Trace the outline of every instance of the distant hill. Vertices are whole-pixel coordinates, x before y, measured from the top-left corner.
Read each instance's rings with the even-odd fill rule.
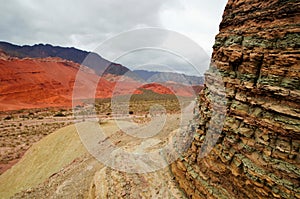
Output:
[[[133,79],[145,81],[149,83],[158,82],[167,82],[169,81],[182,84],[183,83],[194,85],[203,85],[204,81],[203,77],[190,76],[182,74],[170,72],[157,72],[142,70],[136,70],[132,72],[126,67],[116,63],[111,62],[103,58],[99,55],[95,53],[81,50],[77,49],[73,47],[67,47],[53,46],[49,44],[37,44],[32,46],[28,45],[21,46],[12,44],[7,42],[0,41],[0,50],[4,51],[8,55],[12,57],[24,58],[26,57],[33,58],[37,58],[56,57],[75,62],[75,63],[82,64],[84,61],[84,65],[94,70],[97,74],[101,75],[104,74],[123,75],[125,74]]]
[[[191,76],[183,74],[170,72],[160,72],[156,71],[138,70],[134,70],[133,73],[134,73],[138,76],[144,80],[149,83],[158,82],[158,83],[169,82],[173,82],[182,84],[195,85],[203,85],[204,83],[204,77]]]
[[[119,64],[111,62],[103,58],[97,54],[92,52],[89,52],[77,49],[73,47],[64,47],[54,46],[47,44],[38,44],[31,46],[27,45],[21,46],[16,45],[6,42],[0,42],[0,49],[10,56],[13,57],[23,58],[27,57],[32,58],[37,58],[56,57],[68,60],[80,64],[88,57],[87,61],[84,62],[84,65],[94,70],[97,74],[101,74],[105,73],[117,75],[122,75],[129,71],[129,69]]]
[[[76,91],[81,94],[83,100],[91,93],[95,93],[95,98],[110,98],[113,96],[133,94],[142,94],[144,90],[151,90],[156,93],[161,94],[184,96],[190,97],[193,96],[193,91],[188,86],[176,83],[171,83],[157,84],[141,82],[127,77],[125,78],[115,75],[107,75],[100,77],[94,73],[94,71],[87,67],[82,67],[78,64],[61,58],[17,58],[11,57],[0,51],[0,110],[14,110],[35,108],[56,107],[72,107],[72,99],[73,87],[76,80],[77,84]],[[82,70],[81,78],[75,79],[78,70]],[[120,78],[120,82],[117,88],[115,87]],[[93,90],[95,84],[97,86],[96,90]]]
[[[203,77],[196,77],[173,73],[141,71],[132,71],[121,65],[109,62],[97,54],[72,48],[67,48],[40,44],[32,46],[19,46],[4,42],[0,42],[0,110],[12,110],[51,107],[71,107],[74,82],[76,80],[79,86],[76,90],[82,94],[82,99],[86,99],[86,94],[95,92],[95,98],[110,98],[116,95],[141,94],[148,90],[150,90],[157,94],[183,96],[190,97],[197,93],[202,89]],[[89,62],[82,66],[81,63],[85,58],[85,56],[92,56]],[[82,78],[76,79],[78,70],[83,71]],[[97,85],[96,90],[91,90],[93,85]],[[101,77],[99,81],[99,74],[104,73]]]
[[[0,59],[0,110],[15,110],[27,108],[61,107],[63,106],[70,107],[72,106],[72,97],[73,87],[77,73],[80,68],[79,64],[59,58],[26,58],[22,59],[16,58],[10,58],[6,59]],[[115,83],[108,81],[104,78],[100,78],[92,70],[86,67],[82,74],[82,78],[78,79],[82,88],[79,88],[83,95],[88,92],[91,92],[92,85],[98,85],[95,95],[96,98],[106,98],[111,96]]]

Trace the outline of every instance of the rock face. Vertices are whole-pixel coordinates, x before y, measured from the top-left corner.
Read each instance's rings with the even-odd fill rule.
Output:
[[[299,62],[300,42],[300,2],[293,0],[267,0],[263,1],[253,0],[229,0],[220,25],[220,32],[216,37],[210,70],[206,76],[207,87],[200,93],[200,104],[198,126],[194,141],[183,159],[171,165],[172,170],[179,184],[190,198],[300,198],[300,76],[300,66]],[[214,109],[221,103],[217,101],[222,95],[214,85],[219,81],[211,81],[218,70],[225,86],[226,105],[223,111]],[[214,111],[220,116],[226,114],[220,134],[209,132],[208,126],[214,130],[214,126],[222,122],[222,117],[211,117]],[[211,141],[213,136],[218,138],[216,144]],[[203,153],[208,149],[208,155]]]

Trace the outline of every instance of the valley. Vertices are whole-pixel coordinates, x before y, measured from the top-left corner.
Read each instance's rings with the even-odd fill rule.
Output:
[[[10,21],[3,29],[7,37],[19,44],[0,41],[0,198],[68,198],[91,199],[114,198],[137,199],[143,198],[210,199],[300,199],[300,66],[299,62],[300,42],[300,2],[293,0],[228,0],[214,35],[204,31],[209,31],[214,9],[221,1],[198,4],[192,1],[176,7],[170,2],[158,6],[155,1],[145,1],[146,9],[140,9],[137,0],[132,8],[129,0],[124,4],[116,5],[114,1],[92,3],[88,10],[82,9],[86,3],[75,12],[72,7],[79,3],[73,1],[67,18],[63,6],[52,6],[51,13],[43,15],[40,10],[46,13],[52,5],[36,3],[21,6],[16,13],[0,19]],[[208,49],[203,50],[199,43],[208,40],[207,34],[213,35],[214,44]],[[93,46],[94,52],[74,48],[53,45],[84,46],[86,50]],[[52,19],[58,18],[62,22],[59,27],[51,29]],[[21,24],[13,15],[21,16],[24,9],[29,16],[23,15]],[[27,22],[24,18],[39,16],[26,26]],[[97,10],[83,18],[82,13],[89,14],[93,6]],[[77,28],[65,29],[60,27],[70,27],[74,23]],[[212,53],[209,61],[204,51]],[[134,23],[123,23],[131,17]],[[10,27],[18,27],[18,35]],[[65,23],[69,16],[72,23]],[[172,26],[180,32],[172,31]],[[167,53],[172,54],[172,58],[168,58]],[[166,22],[160,19],[167,16]],[[102,40],[113,35],[109,40]],[[97,43],[99,38],[103,43]]]
[[[98,118],[100,122],[120,117],[124,119],[132,119],[135,123],[142,124],[149,122],[151,119],[149,112],[150,107],[159,104],[166,108],[166,114],[179,114],[181,109],[180,108],[179,102],[175,96],[169,95],[154,94],[153,92],[148,92],[147,94],[139,95],[133,95],[131,100],[128,105],[130,114],[122,115],[115,115],[111,108],[111,99],[96,99],[95,107],[96,113],[95,115],[84,115],[85,112],[86,108],[82,107],[78,113],[75,108],[74,110],[75,116],[73,113],[73,109],[67,108],[51,108],[29,109],[25,109],[13,111],[5,111],[0,112],[0,175],[19,161],[27,150],[34,144],[46,136],[61,128],[75,123],[94,118]],[[194,99],[186,97],[181,99],[183,106],[187,106]],[[75,115],[83,115],[85,119],[76,119]],[[153,98],[149,98],[149,95],[156,96]]]

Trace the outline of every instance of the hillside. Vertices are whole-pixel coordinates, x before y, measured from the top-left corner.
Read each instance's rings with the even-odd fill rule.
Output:
[[[82,156],[87,153],[87,152],[80,139],[76,131],[75,126],[69,126],[61,129],[53,133],[34,145],[26,152],[25,156],[21,159],[17,165],[0,176],[0,180],[1,184],[0,188],[1,198],[5,198],[9,197],[22,190],[27,190],[38,185],[38,184],[42,183],[57,173],[62,169],[73,162],[76,162],[76,159]]]
[[[178,189],[171,173],[168,167],[155,172],[143,174],[133,174],[116,171],[106,167],[88,154],[79,137],[76,128],[91,133],[98,128],[96,122],[86,122],[77,124],[65,127],[51,134],[32,146],[18,163],[9,170],[0,176],[0,192],[1,198],[8,198],[12,196],[15,198],[41,198],[45,197],[50,198],[85,198],[122,197],[126,196],[133,198],[165,197],[186,198],[184,194]],[[165,141],[169,139],[175,129],[179,127],[178,120],[179,115],[169,115],[167,124],[159,135],[152,137],[155,142],[147,142],[142,139],[133,139],[125,133],[119,130],[117,124],[112,121],[101,122],[101,126],[107,134],[105,139],[97,141],[98,145],[108,139],[112,140],[119,147],[124,147],[130,150],[155,150],[155,148],[165,144]],[[85,143],[95,143],[95,135],[90,134],[84,135]],[[122,126],[130,124],[126,121],[119,121]]]
[[[66,60],[72,61],[78,64],[83,64],[88,67],[95,71],[97,75],[110,74],[119,76],[126,74],[127,77],[133,78],[139,81],[148,80],[147,83],[172,81],[178,83],[185,82],[192,85],[203,85],[203,78],[176,73],[166,72],[155,72],[143,70],[139,70],[131,71],[126,67],[116,63],[111,62],[103,58],[96,53],[82,50],[71,47],[67,47],[53,46],[49,44],[38,44],[31,46],[27,45],[21,46],[2,41],[0,41],[0,50],[6,54],[11,57],[26,58],[48,58],[46,57],[60,58]]]
[[[181,84],[194,85],[203,85],[204,83],[204,79],[203,77],[193,76],[177,73],[171,72],[161,72],[155,71],[139,70],[135,70],[132,72],[138,75],[136,76],[138,76],[144,80],[149,83],[156,82],[160,83],[169,82],[173,82]]]
[[[75,62],[76,63],[81,65],[84,61],[84,65],[94,70],[98,74],[102,75],[104,73],[112,74],[117,75],[122,75],[129,71],[129,69],[119,64],[113,63],[106,60],[97,54],[92,52],[89,52],[77,49],[73,47],[67,47],[53,46],[49,44],[38,44],[31,46],[27,45],[21,46],[16,45],[6,42],[0,41],[0,48],[11,57],[26,58],[26,57],[31,58],[37,58],[56,57]]]
[[[73,87],[76,75],[80,67],[79,64],[57,58],[34,59],[30,58],[21,59],[15,58],[10,58],[6,59],[0,59],[0,81],[1,85],[0,90],[0,110],[11,110],[29,108],[56,107],[71,107]],[[85,68],[83,73],[83,78],[81,79],[83,87],[81,88],[83,93],[87,92],[89,88],[89,85],[97,84],[99,77],[92,70]],[[96,95],[97,98],[108,98],[111,94],[114,83],[101,78],[100,85],[98,88]]]
[[[37,108],[52,107],[72,107],[72,98],[75,79],[78,72],[80,70],[81,77],[77,79],[76,92],[81,94],[83,100],[86,98],[87,94],[96,92],[93,96],[89,95],[87,96],[98,98],[110,98],[113,96],[135,94],[139,94],[143,93],[141,89],[151,90],[160,94],[167,94],[190,97],[195,96],[194,91],[191,87],[184,85],[173,83],[157,84],[149,84],[137,81],[128,77],[109,74],[104,75],[100,77],[90,68],[81,66],[74,62],[57,58],[25,58],[21,59],[8,56],[8,55],[2,51],[0,61],[0,110],[11,110]],[[91,90],[94,86],[98,86],[95,91]],[[81,101],[75,103],[81,104]]]

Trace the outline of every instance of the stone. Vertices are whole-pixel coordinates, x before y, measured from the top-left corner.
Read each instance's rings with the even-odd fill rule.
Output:
[[[198,124],[202,136],[209,140],[208,129],[208,124],[211,120],[212,111],[211,99],[218,98],[217,81],[214,81],[214,73],[219,72],[225,86],[226,100],[226,114],[221,134],[216,145],[211,146],[211,151],[201,160],[198,156],[196,161],[187,161],[191,167],[196,167],[191,176],[198,177],[188,182],[182,173],[178,172],[174,174],[182,189],[192,198],[196,194],[206,198],[261,198],[300,198],[299,182],[300,176],[299,168],[300,162],[300,69],[299,65],[300,31],[299,25],[300,17],[300,2],[293,0],[267,0],[263,1],[255,0],[228,0],[220,27],[220,31],[216,37],[212,57],[212,63],[206,77],[206,86],[200,94],[200,109],[201,120]],[[199,142],[200,138],[195,139],[196,144],[191,146],[186,154],[192,154],[197,151],[194,146],[203,147],[207,142]],[[180,182],[196,184],[196,191],[191,191],[189,186]],[[172,164],[179,165],[180,160]],[[214,121],[209,124],[218,125]],[[185,174],[189,171],[181,171]]]

